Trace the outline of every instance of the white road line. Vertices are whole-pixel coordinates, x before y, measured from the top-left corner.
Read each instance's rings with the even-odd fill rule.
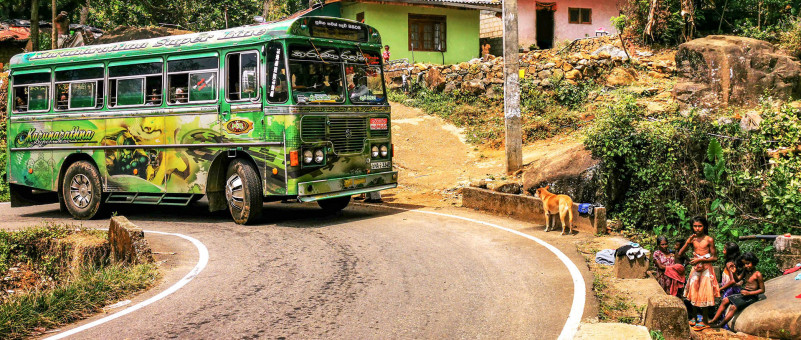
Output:
[[[197,265],[185,276],[166,290],[142,302],[111,315],[76,328],[53,336],[46,339],[49,340],[61,339],[78,333],[131,313],[155,302],[177,291],[191,281],[204,269],[208,262],[209,258],[209,254],[207,248],[199,240],[182,234],[153,231],[145,231],[145,233],[150,233],[174,236],[180,237],[190,241],[198,248],[199,258]]]
[[[402,208],[386,206],[381,206],[369,204],[361,204],[367,206],[380,207],[399,210],[435,215],[463,220],[488,226],[515,234],[522,237],[532,240],[543,246],[557,256],[567,268],[572,278],[573,284],[573,299],[571,309],[567,319],[557,340],[569,340],[574,338],[580,324],[586,300],[585,292],[586,286],[583,278],[578,268],[565,254],[555,247],[544,241],[536,237],[511,229],[490,223],[469,218],[453,215],[429,211],[413,210]]]

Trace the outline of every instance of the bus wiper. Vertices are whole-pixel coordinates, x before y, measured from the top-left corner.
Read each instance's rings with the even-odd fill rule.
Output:
[[[320,60],[327,64],[328,62],[322,58],[322,56],[319,51],[314,44],[310,38],[309,41],[313,48],[314,48],[317,55]]]

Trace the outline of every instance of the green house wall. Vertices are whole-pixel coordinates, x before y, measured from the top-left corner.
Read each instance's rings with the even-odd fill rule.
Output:
[[[441,64],[454,64],[479,57],[479,31],[480,27],[478,10],[472,10],[378,4],[360,3],[343,3],[340,17],[355,20],[357,13],[364,12],[364,22],[376,28],[380,34],[384,45],[390,45],[391,60],[406,58],[410,61]],[[408,14],[437,15],[446,16],[446,51],[442,53],[438,52],[432,52],[410,51],[408,41]]]

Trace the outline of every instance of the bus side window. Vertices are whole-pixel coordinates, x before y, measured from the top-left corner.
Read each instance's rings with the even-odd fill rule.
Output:
[[[197,102],[205,102],[217,100],[217,83],[218,57],[202,57],[204,58],[186,59],[168,61],[168,104],[179,104]]]
[[[283,103],[287,101],[288,97],[288,87],[284,56],[281,44],[277,43],[271,43],[267,50],[267,57],[266,70],[268,78],[267,83],[267,100],[271,103]]]
[[[245,52],[243,53],[228,53],[226,61],[226,93],[229,101],[235,101],[258,98],[258,54],[255,52]]]
[[[50,81],[51,75],[49,70],[45,72],[20,75],[15,75],[11,91],[12,99],[12,112],[16,113],[37,112],[49,111],[50,93]]]
[[[103,104],[103,87],[104,68],[86,68],[82,69],[56,70],[56,94],[55,101],[57,110],[96,108],[102,108]]]
[[[162,72],[163,62],[152,62],[150,63],[113,65],[109,67],[109,107],[136,106],[161,106]]]

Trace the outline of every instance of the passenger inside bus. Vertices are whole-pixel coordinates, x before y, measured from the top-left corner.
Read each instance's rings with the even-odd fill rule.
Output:
[[[160,105],[161,103],[161,98],[160,94],[157,93],[157,89],[153,88],[147,100],[146,105],[151,106],[156,105]]]
[[[25,105],[25,101],[19,96],[17,96],[15,100],[15,104],[16,112],[23,112],[27,110],[27,106]]]
[[[58,89],[59,87],[59,94],[57,104],[57,109],[63,110],[68,108],[68,101],[69,97],[68,86],[67,84],[59,84]]]

